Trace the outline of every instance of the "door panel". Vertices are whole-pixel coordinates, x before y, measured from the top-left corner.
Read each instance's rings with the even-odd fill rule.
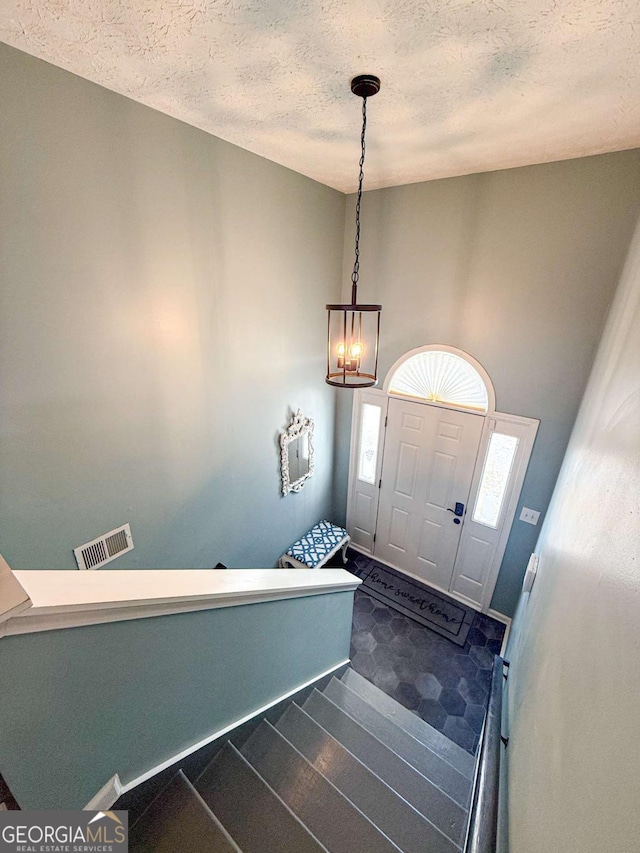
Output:
[[[445,509],[451,505],[452,489],[454,485],[456,465],[456,460],[454,456],[436,451],[433,455],[433,459],[427,487],[427,504],[434,508]]]
[[[439,425],[438,437],[453,439],[451,440],[460,441],[462,430],[460,426],[456,424],[447,423],[446,421],[441,421]]]
[[[434,568],[439,564],[439,543],[442,532],[442,525],[436,523],[427,519],[423,519],[422,528],[418,551],[418,559],[429,564]]]
[[[372,554],[376,528],[379,494],[379,482],[382,465],[382,451],[384,440],[384,425],[388,399],[385,394],[379,391],[358,391],[354,396],[353,425],[347,518],[347,527],[354,545],[362,550]]]
[[[513,459],[503,458],[503,465],[510,470],[507,478],[502,480],[502,494],[495,494],[496,484],[500,479],[495,471],[487,478],[486,490],[497,506],[496,513],[476,511],[482,497],[485,468],[489,463],[490,451],[485,452],[483,464],[477,467],[473,487],[475,508],[470,506],[463,528],[462,538],[457,555],[450,590],[472,603],[482,607],[484,613],[489,607],[499,568],[518,503],[521,489],[539,422],[531,419],[497,413],[487,423],[486,447],[490,448],[493,434],[516,439]]]
[[[422,429],[423,424],[423,420],[421,417],[417,417],[408,413],[403,413],[402,418],[402,425],[404,429],[411,429],[420,432]]]
[[[399,454],[396,473],[395,490],[396,494],[411,498],[415,496],[416,477],[418,466],[420,452],[420,448],[414,445],[410,445],[405,443],[400,443]]]
[[[493,543],[471,534],[463,539],[460,548],[452,584],[452,590],[473,602],[480,603],[483,589],[486,582],[494,550]]]
[[[407,547],[407,539],[410,517],[409,513],[394,506],[392,511],[389,535],[389,545],[399,551],[405,552]]]
[[[421,577],[427,582],[448,590],[450,586],[462,525],[454,523],[455,515],[447,510],[458,502],[467,504],[483,423],[482,416],[392,398],[389,403],[387,428],[379,503],[375,556]]]
[[[371,496],[358,491],[356,495],[356,502],[353,522],[356,527],[362,530],[366,530],[370,525],[370,520],[372,516],[372,506],[373,500]]]

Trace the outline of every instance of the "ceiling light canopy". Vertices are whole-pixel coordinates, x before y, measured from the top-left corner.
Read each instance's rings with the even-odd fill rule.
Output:
[[[355,77],[351,82],[351,92],[362,99],[362,119],[360,167],[356,206],[355,258],[351,279],[352,283],[351,304],[328,304],[327,361],[326,383],[341,388],[359,388],[375,386],[377,382],[381,304],[358,304],[357,293],[359,278],[360,246],[360,219],[366,145],[367,99],[380,91],[380,81],[378,77],[368,74]]]

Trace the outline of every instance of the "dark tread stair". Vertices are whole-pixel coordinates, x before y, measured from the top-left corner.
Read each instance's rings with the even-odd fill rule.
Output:
[[[242,754],[312,833],[333,853],[352,853],[357,850],[373,853],[398,853],[399,848],[392,842],[346,797],[324,776],[277,730],[265,720],[242,748]]]
[[[323,693],[343,710],[359,722],[411,765],[430,780],[461,806],[466,807],[469,801],[471,789],[471,780],[463,775],[439,756],[379,711],[340,680],[333,678]]]
[[[321,726],[344,745],[346,749],[354,755],[456,844],[461,844],[466,827],[467,811],[367,729],[341,709],[324,694],[315,689],[303,705],[303,709]]]
[[[215,853],[242,853],[239,848],[182,772],[179,770],[131,828],[129,845],[132,853],[201,853],[206,850]]]
[[[131,827],[131,853],[361,853],[460,853],[466,829],[474,760],[458,746],[352,670],[347,670],[340,680],[334,677],[321,692],[312,689],[302,707],[291,701],[277,723],[252,721],[251,731],[236,732],[241,750],[227,740],[192,785],[180,770],[160,792]]]
[[[342,744],[326,731],[302,709],[292,703],[275,726],[277,730],[312,764],[315,769],[328,779],[358,808],[365,814],[405,853],[455,853],[460,849],[429,821],[345,748]]]
[[[474,779],[475,761],[472,755],[444,735],[351,668],[347,668],[341,680],[353,691],[359,695],[371,705],[430,749],[470,780]]]
[[[327,850],[311,833],[267,783],[231,743],[227,743],[205,769],[195,784],[202,797],[234,840],[244,853],[316,853]]]

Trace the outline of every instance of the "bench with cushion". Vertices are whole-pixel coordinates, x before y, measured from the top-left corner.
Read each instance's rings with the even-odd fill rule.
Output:
[[[346,551],[350,538],[345,529],[324,520],[318,523],[299,540],[293,544],[279,560],[279,567],[284,568],[321,568],[341,547],[343,562],[347,562]]]

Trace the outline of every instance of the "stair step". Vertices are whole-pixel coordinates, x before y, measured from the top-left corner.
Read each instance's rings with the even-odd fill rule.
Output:
[[[341,680],[353,691],[369,702],[372,706],[437,754],[444,760],[469,779],[473,779],[475,768],[475,760],[471,755],[436,729],[424,721],[351,668],[347,668]]]
[[[326,778],[313,767],[291,744],[284,736],[265,720],[252,735],[242,749],[242,754],[313,834],[332,853],[351,853],[355,850],[365,850],[369,853],[398,853],[398,847],[394,844]]]
[[[432,853],[457,853],[458,847],[406,801],[353,755],[304,711],[296,705],[290,705],[276,725],[276,729],[312,764],[315,769],[328,779],[388,837],[405,853],[424,853],[425,849]]]
[[[324,691],[325,695],[387,745],[463,807],[467,807],[471,790],[471,781],[437,755],[376,709],[337,678],[333,678]]]
[[[201,853],[206,850],[215,853],[240,853],[240,849],[180,770],[154,800],[131,828],[130,843],[131,853],[174,853],[179,850],[183,853]]]
[[[467,821],[467,811],[359,723],[341,709],[325,695],[316,689],[309,695],[302,709],[373,772],[384,781],[456,844],[461,844]]]
[[[205,801],[244,853],[282,853],[289,850],[298,853],[318,853],[327,850],[304,826],[288,807],[231,743],[226,743],[196,781],[195,786]]]

